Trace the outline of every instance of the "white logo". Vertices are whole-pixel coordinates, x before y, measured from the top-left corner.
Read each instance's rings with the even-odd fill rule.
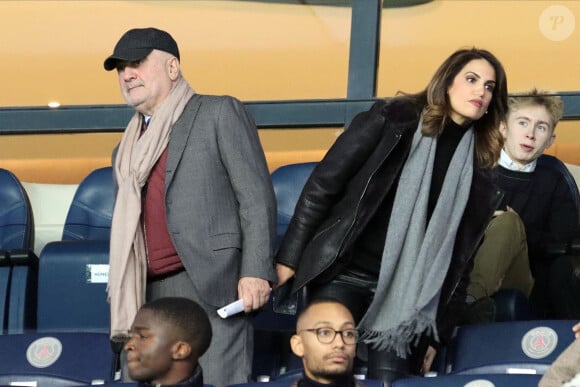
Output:
[[[542,34],[548,39],[554,41],[562,41],[571,36],[575,28],[575,17],[571,10],[565,6],[561,5],[553,5],[546,8],[541,14],[539,18],[539,28]]]
[[[491,381],[484,379],[477,379],[472,381],[471,381],[464,385],[464,387],[495,387],[494,383],[491,382]]]
[[[31,365],[37,368],[45,368],[50,366],[56,362],[62,353],[62,343],[57,338],[51,337],[43,337],[32,342],[28,347],[26,355],[28,360]]]
[[[533,359],[541,359],[546,357],[551,354],[556,347],[558,342],[558,337],[556,333],[552,328],[546,327],[537,327],[528,331],[522,338],[521,344],[523,352],[529,357]]]

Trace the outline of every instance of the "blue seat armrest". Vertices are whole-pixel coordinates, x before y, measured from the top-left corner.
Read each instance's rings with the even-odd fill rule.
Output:
[[[9,263],[13,266],[24,266],[37,265],[38,261],[38,256],[30,249],[13,249],[11,250],[6,250],[5,253],[8,259]]]

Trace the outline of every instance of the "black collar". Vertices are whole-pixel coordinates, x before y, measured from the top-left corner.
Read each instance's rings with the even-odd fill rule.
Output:
[[[199,364],[191,376],[187,379],[183,381],[176,384],[170,385],[166,385],[146,383],[139,383],[139,387],[203,387],[203,379],[202,370]]]
[[[329,384],[324,384],[314,381],[304,374],[303,373],[303,378],[298,381],[298,387],[355,387],[356,384],[355,379],[352,375],[344,376],[338,378],[333,381]]]

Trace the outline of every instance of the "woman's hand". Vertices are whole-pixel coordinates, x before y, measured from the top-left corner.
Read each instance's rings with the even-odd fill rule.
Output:
[[[276,265],[276,270],[278,279],[278,283],[274,285],[274,289],[276,289],[283,285],[291,278],[295,275],[295,270],[288,266],[278,263]]]
[[[423,363],[421,370],[422,374],[425,374],[430,371],[433,362],[437,353],[436,349],[434,347],[430,346],[429,346],[425,355]]]

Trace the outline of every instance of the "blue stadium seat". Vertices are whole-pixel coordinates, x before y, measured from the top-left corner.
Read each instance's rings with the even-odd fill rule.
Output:
[[[280,241],[286,231],[294,212],[295,207],[305,183],[309,177],[318,162],[308,162],[304,163],[292,164],[280,167],[272,172],[271,176],[277,203],[277,236]]]
[[[33,215],[27,193],[18,179],[12,172],[4,169],[0,169],[0,250],[21,250],[32,249],[34,245],[34,228]]]
[[[62,240],[109,240],[114,202],[114,190],[112,172],[112,167],[104,167],[93,171],[80,183],[73,199],[65,221]]]
[[[564,163],[554,156],[544,154],[537,159],[538,165],[544,166],[559,172],[567,184],[574,200],[578,218],[578,222],[580,225],[580,193],[574,177],[566,167]],[[576,255],[580,254],[580,236],[569,243],[565,244],[553,243],[543,247],[549,257],[554,259],[560,256],[568,254]]]
[[[105,167],[93,171],[79,184],[65,221],[62,240],[48,243],[41,252],[40,259],[38,285],[37,330],[41,332],[68,331],[79,330],[93,332],[108,332],[110,323],[110,315],[106,289],[108,278],[109,246],[112,215],[114,204],[114,191],[112,173],[112,167]]]
[[[431,386],[436,387],[438,386],[445,387],[501,387],[507,386],[512,387],[536,387],[541,379],[541,375],[523,374],[484,374],[480,375],[448,375],[432,377],[421,377],[402,379],[395,381],[391,387],[427,387]]]
[[[0,254],[1,258],[0,267],[0,334],[6,331],[12,333],[34,328],[35,316],[35,298],[29,296],[34,292],[36,283],[37,257],[33,255],[34,239],[34,224],[32,210],[28,196],[21,183],[13,173],[4,169],[0,169]]]
[[[6,335],[0,336],[0,385],[35,385],[44,387],[61,386],[71,386],[107,383],[113,381],[118,363],[117,355],[111,350],[108,334],[69,332],[46,335],[34,333]]]
[[[534,321],[517,321],[488,324],[462,326],[458,328],[457,333],[447,348],[446,372],[456,374],[477,374],[534,373],[543,374],[560,353],[575,339],[571,327],[578,321],[564,320],[536,320]]]
[[[11,271],[7,325],[7,333],[11,334],[16,333],[22,333],[36,328],[37,299],[36,297],[38,274],[38,259],[31,249],[27,250],[15,251],[9,252],[9,258],[11,266]]]
[[[527,296],[521,291],[517,289],[501,289],[491,296],[495,300],[496,309],[495,322],[527,320],[532,319],[533,315]]]
[[[109,308],[106,289],[108,280],[109,244],[114,203],[115,199],[111,166],[94,170],[79,184],[65,221],[62,240],[48,243],[41,252],[38,279],[38,297],[37,330],[41,332],[62,332],[80,330],[87,332],[108,332],[110,323]]]
[[[69,331],[80,330],[94,332],[108,332],[110,323],[110,315],[106,290],[108,275],[109,241],[60,241],[48,243],[43,250],[40,257],[38,285],[37,331],[42,332]]]
[[[537,165],[541,165],[557,171],[561,174],[568,185],[571,193],[574,198],[575,203],[578,214],[578,219],[580,223],[580,193],[574,177],[566,167],[564,163],[557,158],[551,155],[543,154],[537,160]]]

